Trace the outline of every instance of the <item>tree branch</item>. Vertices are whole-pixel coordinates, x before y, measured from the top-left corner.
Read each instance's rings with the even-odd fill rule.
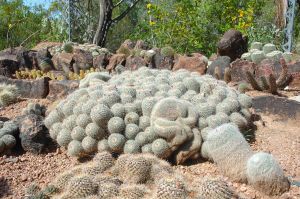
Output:
[[[125,17],[134,7],[140,0],[134,0],[134,2],[122,13],[118,16],[112,20],[112,23],[116,23]]]
[[[123,1],[124,3],[124,0],[120,0],[117,4],[113,5],[113,8],[115,8],[119,6]]]

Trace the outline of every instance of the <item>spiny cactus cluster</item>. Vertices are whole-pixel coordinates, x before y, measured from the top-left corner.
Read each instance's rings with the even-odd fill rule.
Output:
[[[246,73],[248,82],[250,83],[253,89],[260,91],[266,91],[273,94],[278,94],[278,89],[283,89],[290,83],[292,79],[292,75],[288,73],[288,67],[285,60],[282,58],[280,58],[280,63],[282,68],[281,71],[280,75],[277,80],[273,74],[271,74],[267,77],[263,76],[258,77],[260,78],[255,78],[253,74],[251,72],[247,71]]]
[[[164,57],[174,57],[175,53],[176,53],[174,49],[172,47],[168,46],[164,47],[161,49],[161,55]]]
[[[0,154],[9,150],[13,148],[16,144],[16,137],[18,133],[18,127],[15,123],[11,121],[3,122],[0,121]]]
[[[246,53],[243,54],[241,58],[246,60],[251,61],[257,64],[258,64],[263,60],[267,58],[272,60],[275,61],[279,61],[280,59],[281,58],[285,58],[284,59],[287,63],[292,61],[292,53],[286,52],[283,53],[283,52],[277,50],[275,45],[270,43],[263,45],[262,43],[258,42],[253,42],[251,45],[250,51]]]
[[[43,196],[43,198],[61,198],[59,199],[71,198],[75,199],[80,198],[104,198],[127,199],[184,199],[188,198],[193,199],[205,198],[216,199],[230,199],[238,197],[226,182],[218,179],[208,178],[198,179],[194,182],[186,179],[184,176],[174,171],[172,167],[165,161],[161,160],[154,156],[149,154],[132,155],[128,154],[121,155],[116,161],[107,151],[96,155],[92,162],[83,164],[75,167],[57,176],[55,180],[48,185],[43,189],[35,185],[30,186],[26,192],[27,196],[34,199]]]
[[[53,73],[52,71],[44,72],[40,70],[32,69],[34,70],[24,70],[16,71],[15,73],[15,77],[18,79],[37,79],[45,77],[51,78],[49,79],[54,80],[58,80],[58,81],[66,79],[71,80],[81,80],[85,78],[85,76],[91,73],[98,71],[99,70],[92,67],[90,69],[86,70],[81,70],[80,69],[79,74],[73,72],[69,72],[68,74],[61,75]]]
[[[64,52],[71,53],[75,51],[73,50],[79,49],[91,52],[93,57],[95,57],[101,54],[104,54],[109,55],[110,53],[108,49],[104,48],[102,48],[94,44],[79,44],[75,42],[70,42],[65,44],[64,44],[60,46],[56,46],[49,49],[50,52],[53,57],[56,53],[59,53]]]
[[[72,53],[73,51],[73,43],[72,42],[68,42],[68,43],[63,44],[63,48],[64,52],[68,53]]]
[[[28,103],[27,107],[22,110],[22,115],[34,114],[42,116],[45,116],[46,108],[44,105],[41,105],[37,103]]]
[[[152,153],[164,159],[174,155],[178,164],[182,163],[188,159],[199,156],[203,135],[210,130],[224,123],[233,122],[243,131],[248,129],[251,115],[248,109],[252,106],[252,101],[250,97],[228,87],[225,82],[216,80],[210,76],[201,76],[196,73],[192,73],[186,70],[180,70],[173,72],[166,70],[156,70],[143,67],[136,71],[126,71],[119,75],[110,77],[102,73],[93,73],[81,82],[80,89],[71,94],[56,107],[46,118],[45,124],[50,131],[50,135],[61,146],[68,148],[69,154],[80,156],[98,151],[106,150],[117,153],[138,153],[143,152]]]
[[[41,70],[31,69],[33,70],[20,70],[15,72],[15,77],[18,79],[37,79],[45,77],[49,77],[52,80],[61,80],[65,79],[63,75],[58,75],[58,76],[54,74],[54,73],[50,71],[46,72],[44,72]]]
[[[3,107],[7,106],[17,101],[19,95],[19,91],[17,87],[14,85],[2,83],[1,85],[0,83],[0,108]]]
[[[288,190],[289,190],[290,184],[282,169],[275,159],[270,154],[262,153],[263,152],[254,153],[245,139],[241,134],[236,126],[231,124],[223,124],[209,133],[202,147],[202,155],[214,161],[218,166],[222,173],[228,176],[235,181],[247,182],[259,190],[269,195],[279,195]]]
[[[219,80],[221,79],[225,79],[223,80],[227,83],[231,82],[231,69],[229,67],[225,68],[224,74],[223,78],[221,74],[221,69],[217,66],[216,65],[214,73],[214,77]]]

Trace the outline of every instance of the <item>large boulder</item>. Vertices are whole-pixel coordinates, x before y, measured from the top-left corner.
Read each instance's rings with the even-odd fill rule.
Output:
[[[19,136],[21,140],[21,144],[23,149],[26,151],[37,154],[41,153],[48,141],[49,141],[49,137],[48,130],[45,126],[43,122],[44,117],[34,114],[28,114],[30,115],[26,115],[20,120],[19,127],[20,132]]]
[[[100,54],[94,57],[93,60],[93,65],[94,67],[99,69],[103,68],[107,68],[106,67],[109,63],[109,61],[110,55],[103,53],[104,54]]]
[[[231,63],[231,80],[235,82],[244,81],[246,81],[247,80],[246,73],[248,70],[251,74],[255,75],[256,65],[252,62],[246,60],[238,59]]]
[[[110,58],[109,63],[109,64],[106,68],[108,71],[112,72],[115,68],[117,65],[122,64],[120,65],[125,65],[126,61],[126,55],[124,54],[115,54]]]
[[[28,51],[23,47],[18,47],[16,48],[10,48],[0,51],[0,75],[2,75],[8,77],[12,77],[13,74],[22,67],[27,67],[32,65],[32,64],[28,56]]]
[[[197,72],[202,75],[206,73],[208,61],[206,57],[198,53],[193,53],[192,56],[180,55],[177,58],[173,67],[173,71],[175,71],[181,69],[186,69],[192,72]]]
[[[92,67],[93,65],[93,57],[91,52],[79,49],[75,49],[73,54],[73,58],[74,62],[73,67],[74,72],[78,74],[80,70],[86,70]]]
[[[73,67],[74,60],[73,59],[73,54],[71,53],[67,53],[61,52],[63,53],[58,53],[53,56],[52,61],[56,70],[62,70],[66,72],[67,73],[71,71]]]
[[[11,84],[16,85],[19,91],[20,97],[27,98],[32,98],[37,99],[44,98],[48,95],[49,91],[49,80],[51,80],[47,77],[41,78],[33,81],[23,80],[12,79],[2,76],[0,76],[0,82],[8,84]]]
[[[218,55],[223,56],[227,56],[231,58],[231,61],[233,61],[238,58],[241,58],[241,55],[246,52],[247,52],[247,44],[248,40],[247,37],[243,36],[241,32],[233,29],[232,29],[228,31],[224,33],[224,34],[220,41],[219,41],[217,46],[218,50]]]

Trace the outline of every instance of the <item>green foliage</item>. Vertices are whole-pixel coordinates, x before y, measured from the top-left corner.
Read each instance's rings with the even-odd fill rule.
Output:
[[[9,0],[11,1],[0,0],[0,50],[9,47],[22,45],[26,47],[33,47],[37,43],[41,41],[47,40],[52,41],[62,41],[66,35],[64,30],[61,25],[62,19],[57,18],[52,14],[56,11],[54,6],[49,11],[40,6],[29,7],[24,4],[22,0]]]
[[[138,38],[146,40],[154,46],[161,47],[168,45],[172,46],[177,52],[186,53],[198,51],[206,53],[211,53],[216,51],[216,44],[222,34],[230,28],[234,28],[244,33],[248,33],[248,30],[254,25],[255,19],[260,12],[265,3],[262,1],[251,0],[247,1],[232,0],[218,1],[213,0],[203,1],[198,0],[166,1],[159,0],[154,3],[149,3],[144,5],[147,9],[147,14],[139,21],[136,31],[132,34],[132,38],[136,39]]]

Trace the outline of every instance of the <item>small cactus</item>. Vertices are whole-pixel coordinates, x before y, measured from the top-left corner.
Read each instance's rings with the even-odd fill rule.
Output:
[[[283,171],[272,155],[266,153],[260,152],[255,154],[250,158],[249,159],[247,163],[247,178],[249,183],[257,189],[269,195],[280,195],[286,191],[290,189],[290,184],[289,180],[285,176]]]
[[[126,126],[124,120],[122,118],[118,117],[112,117],[108,122],[107,127],[110,134],[116,133],[123,134],[125,130]]]
[[[252,43],[251,44],[250,50],[251,49],[253,49],[262,50],[263,46],[264,45],[260,42],[254,42]]]
[[[256,51],[252,53],[251,56],[252,61],[256,64],[259,64],[262,60],[266,58],[264,52],[262,51]]]
[[[123,135],[119,134],[114,133],[116,134],[111,134],[108,138],[108,144],[109,146],[112,150],[117,152],[118,151],[122,151],[124,145],[126,141],[125,137]]]
[[[67,53],[73,53],[74,48],[73,50],[73,44],[71,43],[65,43],[63,46],[63,50]]]
[[[175,51],[172,47],[168,46],[167,46],[161,49],[161,55],[164,57],[173,57],[175,55]]]
[[[290,82],[292,80],[292,76],[289,74],[288,73],[288,69],[285,60],[282,58],[280,58],[280,61],[282,69],[280,75],[278,79],[276,80],[273,74],[270,74],[268,78],[268,82],[265,78],[267,77],[261,77],[261,82],[260,82],[255,78],[253,74],[248,71],[246,73],[248,82],[250,83],[253,88],[254,89],[260,91],[267,90],[269,93],[274,94],[278,94],[278,89],[282,89],[286,87]]]
[[[86,136],[82,141],[82,146],[85,152],[87,153],[91,153],[96,151],[97,149],[98,144],[97,140],[89,136]]]
[[[140,153],[141,149],[140,150],[140,145],[134,140],[129,140],[125,143],[124,147],[124,151],[125,155],[127,153],[133,154],[134,153]]]
[[[0,85],[0,107],[4,107],[9,105],[17,101],[18,97],[18,89],[15,85],[1,84]]]
[[[271,52],[276,51],[276,46],[273,44],[272,44],[268,43],[270,44],[265,44],[263,47],[263,52],[265,55]]]
[[[201,182],[194,183],[195,187],[197,187],[197,191],[198,197],[202,198],[217,199],[221,198],[224,199],[237,199],[239,198],[237,194],[232,190],[226,182],[218,179],[215,179],[207,177],[200,181]]]
[[[68,154],[71,156],[80,157],[84,154],[84,150],[80,141],[75,140],[71,141],[68,145]]]
[[[92,179],[88,176],[77,176],[73,178],[72,178],[69,183],[67,189],[67,193],[72,196],[75,197],[85,197],[96,193],[97,191],[97,186],[93,183]]]

